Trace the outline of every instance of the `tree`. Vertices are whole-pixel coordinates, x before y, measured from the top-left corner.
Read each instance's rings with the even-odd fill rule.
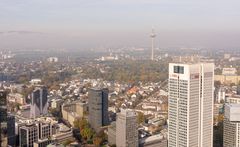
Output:
[[[145,122],[145,117],[143,113],[142,112],[138,112],[137,120],[138,124],[140,124],[144,122]]]
[[[86,140],[89,140],[93,137],[94,133],[94,132],[91,128],[87,127],[83,129],[82,129],[80,133],[82,137]]]
[[[218,117],[218,122],[223,122],[224,116],[223,114],[219,114]]]
[[[63,145],[66,146],[70,144],[71,143],[73,142],[71,140],[67,140],[63,142]]]
[[[83,128],[89,127],[89,125],[86,119],[82,118],[81,120],[80,118],[79,124],[79,128],[81,129],[85,129]]]
[[[75,121],[74,119],[73,125],[74,123],[74,128],[76,128],[80,129],[80,119],[76,119]]]
[[[98,137],[94,137],[93,142],[96,147],[100,147],[100,145],[102,142],[102,138]]]

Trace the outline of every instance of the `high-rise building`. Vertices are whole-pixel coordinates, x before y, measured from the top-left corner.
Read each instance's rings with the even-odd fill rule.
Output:
[[[40,116],[48,114],[48,97],[47,99],[48,93],[47,88],[43,86],[39,86],[41,87],[36,87],[34,91],[32,92],[31,97],[31,109],[30,116],[31,118],[35,118]]]
[[[168,131],[168,147],[213,147],[213,104],[214,100],[213,96],[214,80],[214,64],[210,63],[169,63],[169,108],[168,116],[169,120]]]
[[[0,90],[0,147],[4,147],[7,146],[7,101],[6,97],[7,95],[6,91],[2,90]]]
[[[7,131],[8,145],[12,147],[15,147],[16,145],[16,141],[15,126],[15,116],[11,114],[8,114],[7,119],[8,120],[7,123]]]
[[[240,104],[226,104],[225,107],[225,112],[224,123],[223,128],[224,126],[224,130],[223,139],[224,137],[223,146],[226,147],[240,147]]]
[[[108,125],[109,121],[108,116],[108,92],[109,92],[107,88],[100,89],[96,89],[97,88],[93,89],[89,89],[88,93],[89,101],[88,99],[89,111],[89,122],[92,128],[96,131],[100,131],[102,126],[104,126]]]
[[[119,147],[137,147],[139,146],[138,139],[138,135],[137,120],[137,116],[135,112],[131,110],[121,110],[121,112],[117,114],[116,127],[116,146]]]

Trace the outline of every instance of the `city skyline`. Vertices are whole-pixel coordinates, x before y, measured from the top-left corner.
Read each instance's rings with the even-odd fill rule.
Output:
[[[95,0],[87,1],[79,1],[73,0],[70,2],[61,0],[57,1],[38,0],[34,1],[25,0],[23,1],[11,1],[1,0],[3,1],[0,5],[0,15],[2,19],[0,25],[0,31],[1,49],[75,49],[82,50],[90,48],[107,47],[136,46],[151,47],[148,35],[152,26],[155,28],[157,36],[156,41],[156,46],[165,47],[186,47],[209,48],[239,48],[240,45],[237,39],[240,35],[239,23],[238,19],[240,12],[237,7],[239,2],[235,0],[228,2],[222,0],[218,1],[194,1],[186,0],[179,2],[175,0],[171,1],[161,0],[162,1],[152,0],[149,1],[145,0],[136,1],[136,0],[127,1],[113,0],[115,1],[105,0],[100,2]]]

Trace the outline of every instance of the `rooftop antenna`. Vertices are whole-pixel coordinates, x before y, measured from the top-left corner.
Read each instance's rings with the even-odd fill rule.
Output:
[[[152,27],[152,31],[150,35],[151,39],[151,46],[152,44],[151,48],[152,46],[151,55],[151,60],[154,60],[154,43],[156,35],[153,28]]]

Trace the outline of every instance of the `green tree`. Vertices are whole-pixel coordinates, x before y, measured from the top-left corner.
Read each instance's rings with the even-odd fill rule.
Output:
[[[143,113],[142,112],[138,112],[137,120],[138,124],[140,124],[144,122],[145,122],[145,117]]]
[[[74,127],[80,129],[80,119],[75,119],[77,120],[74,120],[73,125],[74,123]]]
[[[85,129],[83,128],[89,127],[89,125],[86,119],[82,118],[81,118],[79,122],[79,128],[81,129]]]

